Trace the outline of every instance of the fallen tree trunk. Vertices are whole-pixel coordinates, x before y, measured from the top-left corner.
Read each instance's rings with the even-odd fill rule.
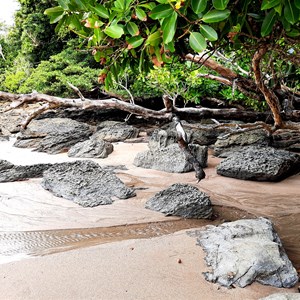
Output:
[[[26,128],[30,121],[42,113],[50,109],[61,108],[74,108],[82,110],[94,109],[99,110],[107,110],[116,109],[140,116],[146,119],[153,118],[159,120],[171,121],[172,117],[175,114],[182,119],[191,120],[198,120],[210,118],[229,120],[238,120],[248,122],[264,121],[265,122],[272,121],[270,112],[258,112],[250,111],[234,108],[224,108],[216,109],[200,107],[198,108],[178,108],[173,106],[171,110],[165,108],[157,111],[140,106],[136,104],[125,102],[115,98],[100,100],[94,100],[82,98],[76,99],[57,97],[38,93],[26,94],[14,94],[0,91],[0,99],[11,102],[9,106],[6,110],[7,111],[32,103],[41,103],[40,107],[32,112],[21,125],[22,128]],[[293,112],[288,115],[292,121],[300,121],[300,112]]]

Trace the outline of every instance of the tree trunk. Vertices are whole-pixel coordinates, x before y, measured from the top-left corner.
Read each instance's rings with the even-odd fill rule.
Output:
[[[266,53],[268,49],[266,45],[262,45],[255,53],[252,60],[252,66],[254,73],[255,81],[258,87],[263,94],[267,103],[271,110],[273,115],[274,123],[275,128],[280,128],[284,126],[284,123],[281,116],[281,110],[280,103],[278,98],[273,91],[269,88],[265,84],[262,77],[260,66],[261,61],[263,57]]]

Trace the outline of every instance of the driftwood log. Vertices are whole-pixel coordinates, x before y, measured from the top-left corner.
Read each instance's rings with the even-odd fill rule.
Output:
[[[39,103],[40,107],[35,110],[22,122],[21,127],[26,128],[30,121],[47,110],[59,108],[74,108],[82,110],[92,109],[99,110],[107,110],[116,109],[140,116],[146,119],[153,118],[159,120],[171,121],[173,116],[176,115],[181,119],[190,120],[213,119],[234,120],[238,120],[246,122],[256,122],[260,121],[268,123],[272,121],[271,112],[261,112],[247,111],[243,109],[235,108],[217,108],[191,107],[179,108],[174,106],[164,97],[165,108],[160,110],[154,110],[146,108],[131,102],[127,102],[114,98],[102,100],[89,99],[81,97],[76,99],[68,98],[64,98],[42,94],[36,92],[29,94],[14,94],[0,91],[0,101],[10,102],[10,105],[4,111],[8,111],[28,104]],[[300,121],[300,110],[293,110],[285,118],[292,121]]]

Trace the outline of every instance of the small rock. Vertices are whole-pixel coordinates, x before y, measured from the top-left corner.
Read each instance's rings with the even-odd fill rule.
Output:
[[[90,126],[84,123],[78,122],[74,120],[61,118],[53,118],[47,119],[34,120],[28,125],[27,129],[20,134],[17,138],[17,140],[14,144],[15,147],[25,147],[32,148],[34,147],[36,151],[45,152],[51,154],[55,154],[68,151],[69,148],[75,144],[82,141],[87,140],[92,133]]]
[[[42,176],[44,171],[48,169],[54,165],[50,164],[43,164],[25,165],[26,166],[19,165],[15,165],[5,160],[0,160],[0,182],[9,182],[25,180],[31,178],[43,177]]]
[[[101,139],[108,142],[117,142],[127,140],[125,139],[137,138],[139,131],[138,129],[130,125],[124,124],[125,123],[114,122],[113,125],[108,125],[111,123],[107,123],[105,124],[109,124],[104,127],[101,124],[97,127],[97,131],[95,132],[94,137],[98,139]]]
[[[164,190],[159,192],[153,197],[148,200],[145,205],[145,208],[157,211],[163,213],[167,216],[179,216],[185,218],[194,218],[198,219],[202,218],[206,219],[212,217],[212,209],[211,202],[208,196],[197,188],[191,185],[185,184],[181,184],[177,183],[172,185],[168,188]]]
[[[93,207],[99,205],[111,204],[114,200],[114,196],[120,199],[126,199],[135,196],[135,192],[134,189],[127,187],[116,175],[109,171],[102,169],[97,163],[90,161],[75,161],[77,162],[63,163],[55,166],[44,172],[42,184],[43,187],[51,192],[56,196],[71,200],[84,207]]]
[[[205,230],[198,230],[190,234],[198,237],[197,242],[203,248],[206,253],[205,261],[212,270],[204,273],[206,280],[217,283],[223,286],[229,287],[233,285],[244,287],[256,281],[263,284],[287,288],[293,287],[298,281],[298,276],[296,271],[286,254],[284,250],[281,242],[270,220],[263,218],[256,219],[247,219],[230,222],[217,226],[207,226]]]
[[[300,300],[300,294],[298,293],[276,293],[263,298],[258,299],[260,300]]]
[[[300,156],[296,154],[284,150],[280,150],[269,147],[248,146],[242,149],[242,150],[232,153],[217,166],[217,173],[223,176],[247,180],[266,181],[278,181],[283,179],[300,171]]]
[[[254,129],[256,130],[246,131],[245,132],[241,131],[220,135],[215,143],[214,147],[214,151],[215,155],[219,156],[225,152],[236,152],[242,149],[246,146],[255,145],[259,145],[268,146],[270,143],[270,138],[267,132],[263,129]]]
[[[69,149],[68,154],[69,157],[90,158],[107,158],[109,154],[113,153],[113,146],[114,145],[109,142],[104,141],[101,139],[96,138],[92,136],[90,139],[76,144]]]

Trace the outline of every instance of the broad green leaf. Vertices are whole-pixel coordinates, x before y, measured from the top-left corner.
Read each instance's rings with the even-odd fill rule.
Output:
[[[296,0],[295,2],[295,6],[299,9],[300,9],[300,1]]]
[[[160,4],[154,8],[150,13],[150,17],[153,19],[160,19],[165,18],[171,15],[172,12],[174,11],[172,7],[168,4]]]
[[[55,32],[58,33],[63,26],[67,25],[68,20],[66,15],[64,15],[59,21],[56,27],[55,28]]]
[[[64,10],[61,6],[57,6],[55,7],[49,8],[44,11],[44,15],[45,14],[49,16],[59,13],[64,12]]]
[[[142,21],[146,21],[147,20],[147,16],[144,10],[138,7],[136,9],[136,15],[138,19]]]
[[[161,32],[159,31],[157,31],[148,36],[146,43],[148,45],[154,46],[158,46],[160,43],[162,39],[161,38]]]
[[[202,12],[206,9],[207,4],[207,0],[191,0],[191,6],[193,11],[197,14],[201,13]]]
[[[151,3],[140,4],[139,7],[143,7],[148,9],[151,10],[156,6],[154,2],[149,2]]]
[[[53,24],[59,21],[64,17],[65,13],[64,9],[62,7],[58,6],[51,8],[45,10],[44,14],[48,15],[50,19],[50,24]]]
[[[280,4],[281,2],[281,0],[263,0],[261,7],[261,10],[264,10],[272,8]]]
[[[128,40],[127,38],[128,49],[136,48],[143,44],[144,40],[145,39],[140,36],[136,36],[132,37],[131,36]]]
[[[201,25],[200,30],[201,33],[204,37],[210,41],[216,41],[218,39],[218,35],[217,33],[211,26],[207,25]]]
[[[109,17],[109,13],[107,9],[102,5],[101,4],[97,4],[93,6],[91,5],[89,5],[90,10],[99,16],[103,18],[104,18],[108,19]]]
[[[229,0],[213,0],[212,2],[215,9],[220,10],[224,10],[227,6],[229,2]]]
[[[280,4],[276,6],[275,5],[274,10],[281,16],[282,15],[282,11],[283,7],[282,4]]]
[[[272,30],[275,22],[277,18],[277,16],[275,11],[274,9],[269,13],[267,14],[262,24],[261,31],[261,33],[262,37],[266,36],[271,33]]]
[[[122,27],[118,25],[112,25],[108,27],[104,30],[105,34],[106,34],[111,37],[117,39],[121,37],[124,33],[124,31]]]
[[[74,15],[76,14],[72,15],[69,18],[69,27],[72,29],[80,30],[82,27],[82,25],[78,17],[78,15]]]
[[[284,16],[287,21],[291,24],[295,24],[299,19],[299,11],[295,5],[294,3],[289,0],[286,0],[284,10]]]
[[[69,4],[69,0],[57,0],[57,1],[60,7],[61,6],[64,10],[68,10],[69,9],[68,4]]]
[[[171,15],[169,17],[165,18],[162,24],[163,36],[163,41],[166,45],[167,44],[173,40],[176,30],[177,13],[174,10]]]
[[[127,0],[117,0],[115,1],[114,2],[114,6],[122,11],[125,9],[125,4],[126,6],[125,1]]]
[[[100,28],[95,28],[94,31],[95,38],[97,43],[101,42],[101,40],[103,40],[105,36],[103,32]]]
[[[133,36],[135,36],[139,34],[139,30],[138,26],[134,23],[133,22],[129,22],[126,27],[129,33]]]
[[[223,10],[212,10],[208,12],[203,16],[202,20],[207,23],[213,23],[222,21],[228,18],[230,14],[230,11],[227,9]]]
[[[197,32],[191,32],[189,38],[189,44],[192,49],[196,52],[201,52],[206,49],[207,45],[206,41],[202,34],[201,34]]]
[[[78,8],[82,10],[87,10],[88,9],[85,4],[86,3],[80,0],[73,0],[73,2],[75,2]]]
[[[165,50],[167,50],[171,52],[175,52],[175,48],[174,41],[171,41],[171,42],[165,45]]]

